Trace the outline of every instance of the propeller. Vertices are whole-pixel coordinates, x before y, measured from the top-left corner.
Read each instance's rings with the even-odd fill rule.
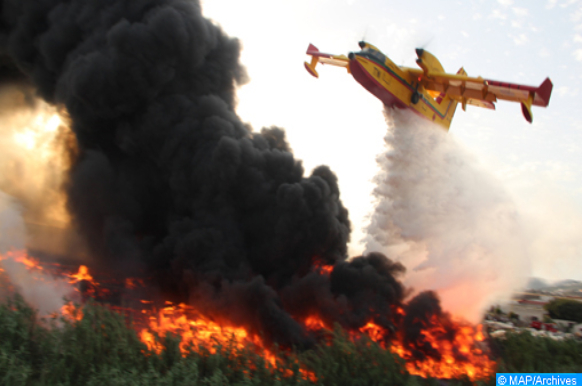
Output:
[[[415,51],[417,55],[421,56],[423,51],[429,46],[434,39],[435,35],[432,35],[429,39],[424,39],[424,43],[419,45],[415,45],[416,47]],[[401,60],[401,66],[403,66],[412,59],[416,59],[411,55],[406,58],[406,60]],[[421,53],[419,55],[419,51],[420,49]]]
[[[425,41],[425,43],[419,46],[417,46],[418,48],[423,50],[427,48],[431,43],[434,39],[434,35],[432,35],[429,39]]]
[[[368,32],[368,26],[366,26],[365,30],[361,39],[359,40],[362,41],[366,42],[368,40],[366,40]]]

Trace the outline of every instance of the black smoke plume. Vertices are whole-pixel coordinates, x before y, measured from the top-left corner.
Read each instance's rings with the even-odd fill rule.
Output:
[[[275,127],[255,133],[235,115],[236,88],[248,79],[239,61],[240,43],[203,16],[198,0],[2,0],[0,20],[0,55],[9,59],[3,79],[25,76],[34,84],[40,96],[51,103],[66,107],[79,147],[67,184],[68,208],[98,263],[127,276],[142,268],[166,296],[196,304],[284,345],[307,345],[312,339],[296,320],[314,311],[326,320],[356,329],[371,320],[391,330],[391,306],[401,302],[405,292],[397,278],[405,268],[376,253],[346,261],[350,226],[347,211],[342,204],[336,176],[327,166],[320,166],[306,177],[301,162],[294,158],[282,130]],[[330,276],[316,270],[314,263],[336,266]]]

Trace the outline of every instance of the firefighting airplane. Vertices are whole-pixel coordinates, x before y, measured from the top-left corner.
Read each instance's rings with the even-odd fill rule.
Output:
[[[519,102],[524,116],[528,122],[532,122],[531,105],[546,107],[549,102],[553,86],[549,77],[538,87],[527,86],[490,80],[479,77],[468,77],[463,67],[455,74],[446,73],[437,58],[424,49],[416,49],[418,69],[398,66],[371,44],[364,42],[358,42],[362,51],[349,53],[348,58],[344,55],[333,55],[322,53],[311,43],[306,53],[311,56],[311,63],[305,62],[305,67],[310,74],[317,78],[318,74],[315,68],[318,62],[343,67],[365,88],[389,107],[408,108],[448,130],[459,101],[465,112],[467,104],[490,109],[496,109],[494,104],[498,99]]]

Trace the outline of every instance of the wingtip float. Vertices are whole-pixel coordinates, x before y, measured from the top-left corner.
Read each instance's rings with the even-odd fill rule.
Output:
[[[427,119],[436,123],[448,130],[459,102],[465,111],[467,104],[494,110],[497,100],[520,102],[523,115],[528,122],[533,122],[532,106],[548,107],[553,85],[549,77],[538,87],[509,83],[475,77],[469,77],[462,67],[456,74],[446,73],[436,57],[424,49],[416,49],[418,69],[398,66],[371,44],[364,42],[358,42],[362,51],[349,53],[347,57],[343,55],[333,55],[320,52],[313,44],[309,45],[306,53],[311,56],[311,61],[304,63],[307,71],[314,77],[319,77],[316,68],[318,63],[329,64],[346,68],[360,84],[389,107],[408,108]]]

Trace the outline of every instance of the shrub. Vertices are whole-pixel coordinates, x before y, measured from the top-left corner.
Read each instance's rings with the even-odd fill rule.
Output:
[[[582,323],[582,303],[574,300],[566,299],[555,299],[546,304],[544,308],[548,311],[551,318],[556,319],[570,320],[578,323]]]

